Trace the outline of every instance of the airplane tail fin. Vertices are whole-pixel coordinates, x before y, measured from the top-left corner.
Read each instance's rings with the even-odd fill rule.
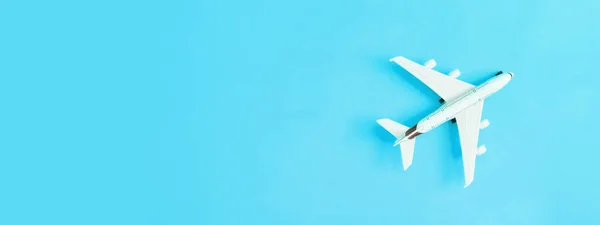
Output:
[[[405,133],[409,128],[392,120],[387,118],[385,118],[377,120],[378,125],[379,124],[395,137],[395,138],[399,139],[403,137]]]
[[[400,142],[400,146],[403,164],[404,170],[406,171],[411,164],[412,164],[414,152],[415,139],[410,139],[401,143]]]
[[[397,139],[403,138],[406,132],[409,128],[405,126],[387,118],[377,120],[377,122]],[[414,153],[414,149],[415,139],[409,139],[400,143],[400,147],[402,159],[404,170],[407,170],[412,163]]]

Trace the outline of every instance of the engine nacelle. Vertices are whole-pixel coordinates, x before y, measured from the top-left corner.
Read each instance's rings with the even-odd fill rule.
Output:
[[[460,76],[460,71],[457,69],[453,70],[449,73],[450,78],[451,77],[456,78]]]
[[[425,62],[424,66],[427,68],[431,69],[436,66],[437,63],[436,62],[434,59],[432,59],[428,60],[427,62]]]
[[[480,156],[484,154],[484,152],[485,154],[487,150],[485,146],[486,145],[482,145],[478,147],[477,150],[477,155]]]
[[[484,129],[488,127],[490,124],[489,120],[487,119],[485,119],[479,123],[481,124],[479,125],[480,129]]]

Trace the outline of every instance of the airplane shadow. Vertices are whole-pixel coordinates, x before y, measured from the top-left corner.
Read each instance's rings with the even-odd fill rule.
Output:
[[[443,185],[450,185],[454,186],[459,185],[463,182],[464,179],[462,161],[462,153],[460,143],[459,135],[456,123],[447,122],[446,126],[441,126],[437,128],[445,128],[441,135],[446,135],[448,142],[447,147],[443,147],[440,153],[439,161],[441,165],[441,177]]]
[[[453,160],[454,159],[461,159],[462,153],[460,144],[460,140],[458,130],[457,124],[456,123],[452,123],[448,122],[450,123],[447,130],[448,130],[448,137],[451,144],[449,147],[450,149],[450,154]]]
[[[374,121],[372,122],[374,122],[371,126],[371,130],[377,139],[382,142],[387,143],[394,143],[396,140],[391,134],[377,123]]]

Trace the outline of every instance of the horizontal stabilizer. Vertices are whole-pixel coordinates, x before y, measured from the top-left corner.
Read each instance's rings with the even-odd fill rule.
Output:
[[[398,139],[399,138],[403,137],[405,132],[409,129],[405,126],[387,118],[383,118],[385,119],[381,119],[377,120],[378,125],[379,124],[395,137]]]
[[[407,139],[409,140],[400,143],[400,147],[402,158],[403,165],[405,172],[411,164],[412,164],[414,152],[415,139]]]
[[[403,138],[406,132],[409,128],[405,126],[387,118],[377,120],[377,122],[383,127],[397,139]],[[411,165],[413,160],[414,150],[415,139],[409,139],[400,143],[400,148],[402,157],[402,161],[404,170],[406,170]]]

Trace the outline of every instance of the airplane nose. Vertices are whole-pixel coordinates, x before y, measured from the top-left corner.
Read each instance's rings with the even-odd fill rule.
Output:
[[[514,74],[511,72],[508,73],[511,77],[512,78]]]

